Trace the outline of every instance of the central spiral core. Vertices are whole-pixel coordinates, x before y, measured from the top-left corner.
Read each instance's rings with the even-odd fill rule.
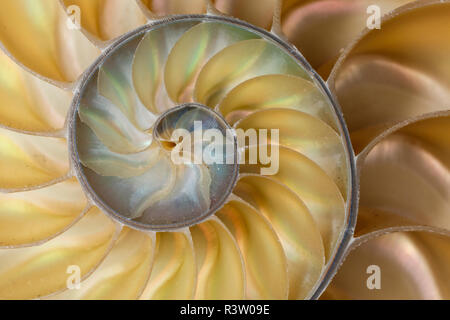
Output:
[[[197,103],[188,103],[170,108],[158,116],[152,117],[145,113],[135,122],[124,116],[122,110],[98,92],[102,84],[103,71],[109,60],[107,60],[99,70],[92,73],[83,90],[73,126],[75,139],[74,143],[80,178],[94,202],[114,218],[124,224],[138,229],[156,231],[169,231],[191,226],[200,223],[221,208],[229,197],[236,183],[239,171],[237,142],[234,132],[222,116],[211,108]]]

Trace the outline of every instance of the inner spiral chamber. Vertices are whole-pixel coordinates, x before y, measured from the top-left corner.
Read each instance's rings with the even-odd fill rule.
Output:
[[[152,97],[156,100],[152,108],[142,104],[143,99],[136,94],[135,80],[130,69],[137,62],[136,54],[145,36],[141,34],[128,39],[108,56],[90,76],[82,88],[78,110],[74,118],[76,159],[80,166],[77,166],[89,192],[96,203],[120,221],[131,226],[149,230],[170,230],[195,225],[214,213],[225,203],[236,183],[238,172],[238,152],[235,137],[229,135],[232,129],[223,118],[212,109],[197,103],[182,104],[177,106],[166,97]],[[188,160],[185,153],[182,163],[175,163],[173,149],[177,143],[171,141],[171,134],[180,129],[188,131],[192,137],[193,150],[198,148],[194,144],[201,144],[202,155],[208,146],[207,141],[195,141],[195,123],[200,123],[200,130],[217,130],[223,137],[224,147],[223,160],[212,163],[195,162],[193,158]],[[180,22],[163,35],[168,36],[178,29],[185,31],[195,24],[192,22]]]
[[[91,128],[82,121],[83,115],[77,117],[76,122],[77,151],[82,165],[82,172],[93,193],[111,214],[123,222],[142,228],[154,230],[170,230],[196,224],[213,214],[223,205],[230,195],[236,183],[239,165],[239,154],[233,130],[221,116],[212,109],[196,103],[189,103],[169,109],[158,117],[151,128],[144,131],[148,136],[149,146],[139,153],[119,154],[105,148],[102,142]],[[141,197],[141,203],[128,201],[121,196],[134,196],[142,190],[151,195],[149,201]],[[204,140],[203,132],[213,131],[219,135],[219,140]],[[125,160],[129,158],[131,170],[118,163],[114,163],[114,158]],[[213,153],[205,160],[211,146],[215,152],[221,147],[220,159]],[[174,140],[175,133],[180,131],[184,133],[183,140]],[[114,189],[121,184],[125,187],[119,189],[124,195]],[[88,93],[88,101],[80,103],[88,105],[91,101]],[[94,84],[98,83],[98,78],[94,77]],[[198,196],[194,191],[200,188]],[[199,159],[197,150],[201,151]]]

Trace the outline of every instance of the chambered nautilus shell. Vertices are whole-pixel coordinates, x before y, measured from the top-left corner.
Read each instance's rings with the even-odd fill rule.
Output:
[[[450,1],[364,0],[31,0],[2,0],[0,14],[0,299],[344,299],[437,299],[450,298],[450,17]],[[382,287],[370,285],[370,269],[378,270]],[[370,11],[380,15],[379,29],[368,26]],[[223,161],[196,161],[198,154]]]

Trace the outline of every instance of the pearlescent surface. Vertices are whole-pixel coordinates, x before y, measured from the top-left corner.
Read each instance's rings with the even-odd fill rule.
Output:
[[[0,299],[50,298],[57,299],[174,299],[303,298],[318,297],[346,253],[351,250],[323,298],[375,299],[382,298],[441,299],[450,297],[449,250],[450,149],[448,39],[450,8],[449,0],[132,0],[1,0],[0,11]],[[165,112],[180,104],[200,102],[220,113],[234,129],[280,130],[279,138],[239,145],[241,154],[260,149],[266,143],[280,147],[280,170],[273,176],[261,176],[261,165],[244,165],[230,196],[226,189],[232,179],[223,166],[176,165],[165,155],[178,144],[169,138],[174,128],[190,127],[201,115],[194,112],[177,123]],[[355,212],[345,216],[357,199],[357,182],[351,175],[345,124],[337,117],[324,84],[310,72],[303,73],[295,48],[283,45],[286,39],[297,47],[315,70],[329,79],[329,85],[342,108],[356,153],[361,182],[359,214],[352,245],[333,254],[346,225],[346,240],[350,240]],[[173,222],[222,202],[218,195],[228,200],[217,213],[186,228],[167,232],[140,232],[133,223],[157,213]],[[381,290],[367,290],[368,266],[381,268]],[[89,88],[80,77],[101,52],[108,52],[91,76]],[[75,126],[71,126],[72,112],[67,115],[71,98],[82,93]],[[276,33],[277,38],[236,20],[216,16],[220,11]],[[381,31],[364,29],[380,8]],[[80,271],[81,289],[69,291],[71,273]],[[168,15],[209,12],[207,17],[175,17],[153,22]],[[120,47],[113,39],[148,22],[152,23],[120,40]],[[73,139],[66,144],[69,129],[76,129],[77,149],[72,148]],[[220,125],[216,114],[209,113],[208,127]],[[100,204],[99,197],[115,212]],[[203,140],[194,146],[205,147]]]
[[[346,151],[342,127],[325,87],[297,52],[279,37],[240,21],[210,14],[219,12],[230,13],[261,27],[277,29],[279,8],[276,0],[252,1],[133,1],[128,4],[121,0],[5,0],[0,15],[0,97],[3,102],[0,109],[0,298],[101,299],[298,299],[311,297],[333,259],[345,225],[345,200],[352,196],[348,175],[350,155]],[[171,18],[149,24],[124,36],[119,36],[157,17],[175,13],[203,13],[208,10],[209,15]],[[268,174],[261,152],[267,145],[272,152],[270,162],[276,170]],[[257,163],[238,163],[242,156],[254,150],[260,151]],[[69,290],[76,279],[74,273],[80,275],[80,289]],[[257,139],[242,140],[241,131]],[[72,108],[67,112],[73,95]]]

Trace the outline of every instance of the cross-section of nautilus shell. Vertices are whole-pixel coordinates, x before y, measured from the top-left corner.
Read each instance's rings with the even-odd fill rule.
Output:
[[[170,0],[2,0],[0,16],[0,299],[267,299],[344,298],[450,298],[450,66],[450,3],[446,1],[332,0],[304,1]],[[218,156],[201,132],[212,132],[215,138],[223,137],[221,160],[209,164],[178,148],[188,145],[205,155]],[[367,7],[375,5],[383,16],[380,29],[366,29]],[[367,279],[370,266],[380,268],[382,288],[371,288]],[[173,138],[181,130],[186,136]]]

